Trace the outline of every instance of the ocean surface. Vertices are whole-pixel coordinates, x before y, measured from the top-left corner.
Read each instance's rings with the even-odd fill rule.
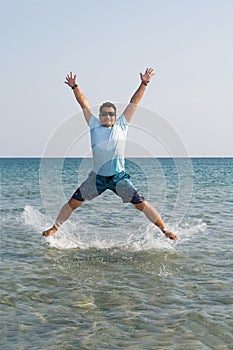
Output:
[[[109,350],[120,349],[145,350],[186,350],[233,349],[233,158],[177,159],[129,159],[126,163],[127,170],[136,186],[140,189],[149,202],[157,208],[169,228],[177,234],[179,239],[174,242],[169,240],[141,213],[130,204],[122,204],[121,199],[109,191],[78,209],[54,237],[43,238],[41,232],[51,226],[60,208],[86,177],[91,168],[91,159],[17,159],[0,159],[1,171],[1,325],[0,348],[5,350],[18,349],[47,349]]]

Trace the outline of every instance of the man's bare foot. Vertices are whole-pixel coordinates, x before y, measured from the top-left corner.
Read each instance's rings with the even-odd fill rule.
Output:
[[[178,239],[176,235],[172,232],[165,229],[162,229],[162,231],[165,235],[167,237],[172,240],[177,240]]]
[[[49,229],[43,232],[42,235],[47,237],[48,236],[54,235],[57,231],[57,228],[54,226]]]

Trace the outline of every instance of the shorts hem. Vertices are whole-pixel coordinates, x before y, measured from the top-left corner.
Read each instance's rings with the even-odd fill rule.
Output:
[[[141,198],[134,200],[133,199],[129,202],[133,204],[138,204],[144,202],[145,200],[145,198]]]
[[[76,192],[73,194],[71,198],[76,200],[84,202],[86,200],[82,197],[80,189],[78,188]]]

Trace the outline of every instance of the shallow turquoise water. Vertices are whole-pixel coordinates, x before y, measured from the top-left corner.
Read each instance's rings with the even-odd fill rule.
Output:
[[[170,227],[180,236],[177,242],[168,241],[144,216],[129,205],[122,205],[120,200],[110,192],[85,205],[73,215],[56,236],[43,239],[40,232],[50,225],[58,209],[72,193],[80,179],[85,177],[90,164],[79,159],[67,159],[62,166],[61,183],[56,183],[59,173],[59,160],[47,160],[46,175],[42,174],[40,159],[1,159],[2,174],[1,241],[1,303],[2,335],[0,340],[2,349],[185,349],[232,349],[233,340],[232,249],[233,159],[192,159],[192,176],[187,178],[181,172],[190,170],[189,160],[178,160],[182,166],[170,159],[136,159],[128,161],[128,167],[134,181],[147,197],[159,210]]]

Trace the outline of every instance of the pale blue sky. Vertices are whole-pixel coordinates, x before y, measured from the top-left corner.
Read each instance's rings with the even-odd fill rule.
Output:
[[[1,150],[0,156],[18,157],[41,156],[47,144],[58,127],[79,109],[74,100],[72,93],[64,83],[65,76],[71,69],[77,73],[79,84],[93,106],[108,100],[118,103],[127,103],[139,84],[139,73],[149,66],[153,66],[157,73],[149,86],[140,106],[159,113],[180,136],[190,156],[233,156],[233,100],[232,95],[233,70],[232,66],[233,58],[232,38],[233,28],[233,0],[144,0],[92,1],[68,0],[18,0],[13,1],[1,1],[1,134],[0,138]],[[156,130],[158,120],[145,113],[144,128]],[[77,135],[85,125],[80,119],[80,131],[77,126]],[[155,155],[162,156],[163,152],[158,148],[157,152],[153,149]]]

